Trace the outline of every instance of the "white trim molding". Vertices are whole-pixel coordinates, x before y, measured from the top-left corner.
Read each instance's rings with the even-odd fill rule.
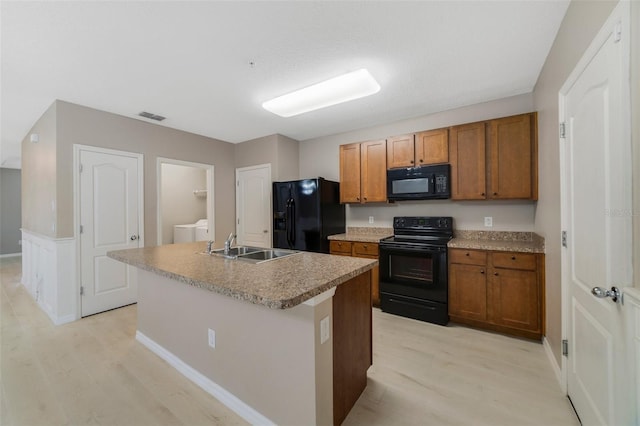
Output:
[[[75,261],[76,257],[75,248],[75,238],[53,238],[22,229],[22,283],[41,309],[46,313],[54,324],[58,325],[74,321],[79,318],[79,313],[76,308],[78,295],[76,289]]]
[[[173,354],[138,330],[136,332],[136,340],[158,356],[190,380],[214,397],[249,423],[255,425],[276,425],[272,421],[251,407],[231,393],[190,366]]]
[[[11,253],[7,254],[4,254],[0,255],[0,259],[5,258],[10,258],[22,256],[22,253]]]

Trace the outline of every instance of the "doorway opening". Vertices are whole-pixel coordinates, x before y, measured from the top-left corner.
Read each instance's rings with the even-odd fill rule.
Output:
[[[157,245],[196,241],[203,241],[214,240],[215,236],[214,199],[214,166],[212,165],[159,157],[157,161]]]

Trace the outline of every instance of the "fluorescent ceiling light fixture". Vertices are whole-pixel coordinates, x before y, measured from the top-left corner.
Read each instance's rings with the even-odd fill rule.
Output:
[[[261,107],[283,117],[289,117],[375,94],[380,90],[380,86],[366,69],[360,69],[307,87],[264,102]]]

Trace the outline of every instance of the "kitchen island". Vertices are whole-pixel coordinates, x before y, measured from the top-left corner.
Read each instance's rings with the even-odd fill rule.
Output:
[[[366,385],[366,372],[372,361],[371,334],[371,269],[378,264],[376,260],[303,252],[283,258],[255,264],[203,254],[205,243],[189,243],[109,252],[107,256],[136,267],[138,286],[138,340],[251,423],[256,424],[338,424],[342,422]]]

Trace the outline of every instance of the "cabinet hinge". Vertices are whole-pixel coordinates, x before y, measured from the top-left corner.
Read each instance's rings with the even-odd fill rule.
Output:
[[[80,295],[83,296],[84,294],[84,288],[82,285],[80,288]]]
[[[568,340],[564,339],[566,340],[562,340],[562,355],[564,356],[568,356]]]
[[[567,247],[567,231],[562,231],[561,236],[561,241],[562,247]]]
[[[237,187],[239,187],[239,181],[237,181]]]
[[[79,172],[82,173],[83,171],[83,166],[80,162],[79,167]]]
[[[560,124],[560,128],[559,130],[560,134],[560,138],[565,139],[566,137],[566,124],[565,122],[561,122]]]
[[[240,220],[238,217],[237,222],[238,226],[240,224]]]
[[[83,227],[84,226],[80,225],[80,228],[79,231],[81,235],[83,232]]]

